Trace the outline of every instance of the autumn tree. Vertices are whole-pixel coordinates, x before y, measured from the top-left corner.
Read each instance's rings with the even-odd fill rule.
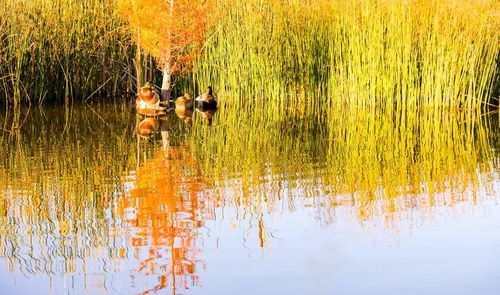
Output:
[[[173,82],[173,76],[179,76],[189,71],[196,56],[205,41],[206,33],[215,20],[214,12],[215,0],[118,0],[118,11],[128,23],[132,37],[138,46],[138,50],[142,50],[154,57],[163,76],[161,88],[161,100],[169,100]]]

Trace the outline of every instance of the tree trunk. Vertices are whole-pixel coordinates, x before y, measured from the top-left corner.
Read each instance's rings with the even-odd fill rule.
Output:
[[[162,72],[163,72],[163,78],[161,90],[161,101],[169,101],[171,96],[171,86],[172,88],[171,82],[172,76],[171,78],[172,73],[171,64],[171,50],[170,45],[166,49],[166,55],[164,59],[164,64]],[[169,14],[171,19],[173,18],[174,6],[174,0],[169,0],[170,6]],[[172,40],[172,33],[169,29],[168,34],[169,40]]]
[[[171,74],[169,69],[168,66],[164,66],[163,71],[162,69],[163,75],[163,77],[161,91],[161,101],[168,101],[170,100],[171,92]]]
[[[142,70],[141,55],[140,36],[139,32],[138,30],[137,39],[138,37],[136,52],[136,58],[135,62],[136,72],[136,83],[137,93],[139,93],[140,89],[141,88],[143,83],[142,78]]]

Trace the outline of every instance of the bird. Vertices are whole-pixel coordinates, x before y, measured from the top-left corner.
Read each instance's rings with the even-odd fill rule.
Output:
[[[136,108],[139,109],[155,109],[159,108],[160,97],[159,94],[154,87],[148,82],[143,86],[141,87],[137,95],[136,104]]]
[[[197,107],[203,110],[214,109],[218,108],[217,107],[217,101],[215,96],[213,96],[212,90],[212,86],[208,86],[206,92],[203,93],[195,99],[197,102]]]
[[[184,95],[177,98],[175,102],[175,108],[176,110],[180,109],[189,110],[194,108],[194,103],[192,97],[189,93],[185,93]]]

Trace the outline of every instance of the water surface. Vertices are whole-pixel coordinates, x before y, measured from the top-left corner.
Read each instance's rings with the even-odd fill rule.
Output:
[[[397,118],[368,113],[340,114],[332,120],[305,117],[297,111],[280,117],[257,110],[244,112],[223,107],[215,113],[169,113],[163,117],[146,119],[128,105],[92,105],[67,108],[51,107],[29,110],[17,117],[5,115],[0,141],[0,288],[6,294],[236,294],[495,294],[500,287],[500,231],[499,128],[497,115],[471,119],[461,114],[421,114],[415,118]]]

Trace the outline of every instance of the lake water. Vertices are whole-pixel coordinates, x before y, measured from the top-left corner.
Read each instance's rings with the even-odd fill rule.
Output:
[[[222,108],[214,113],[169,113],[160,118],[140,116],[130,105],[115,105],[32,108],[15,117],[2,113],[4,117],[0,145],[0,294],[270,294],[497,294],[500,289],[500,132],[497,114],[472,119],[460,114],[422,114],[415,118],[388,118],[374,114],[340,114],[332,119],[310,118],[299,113],[283,116]]]

